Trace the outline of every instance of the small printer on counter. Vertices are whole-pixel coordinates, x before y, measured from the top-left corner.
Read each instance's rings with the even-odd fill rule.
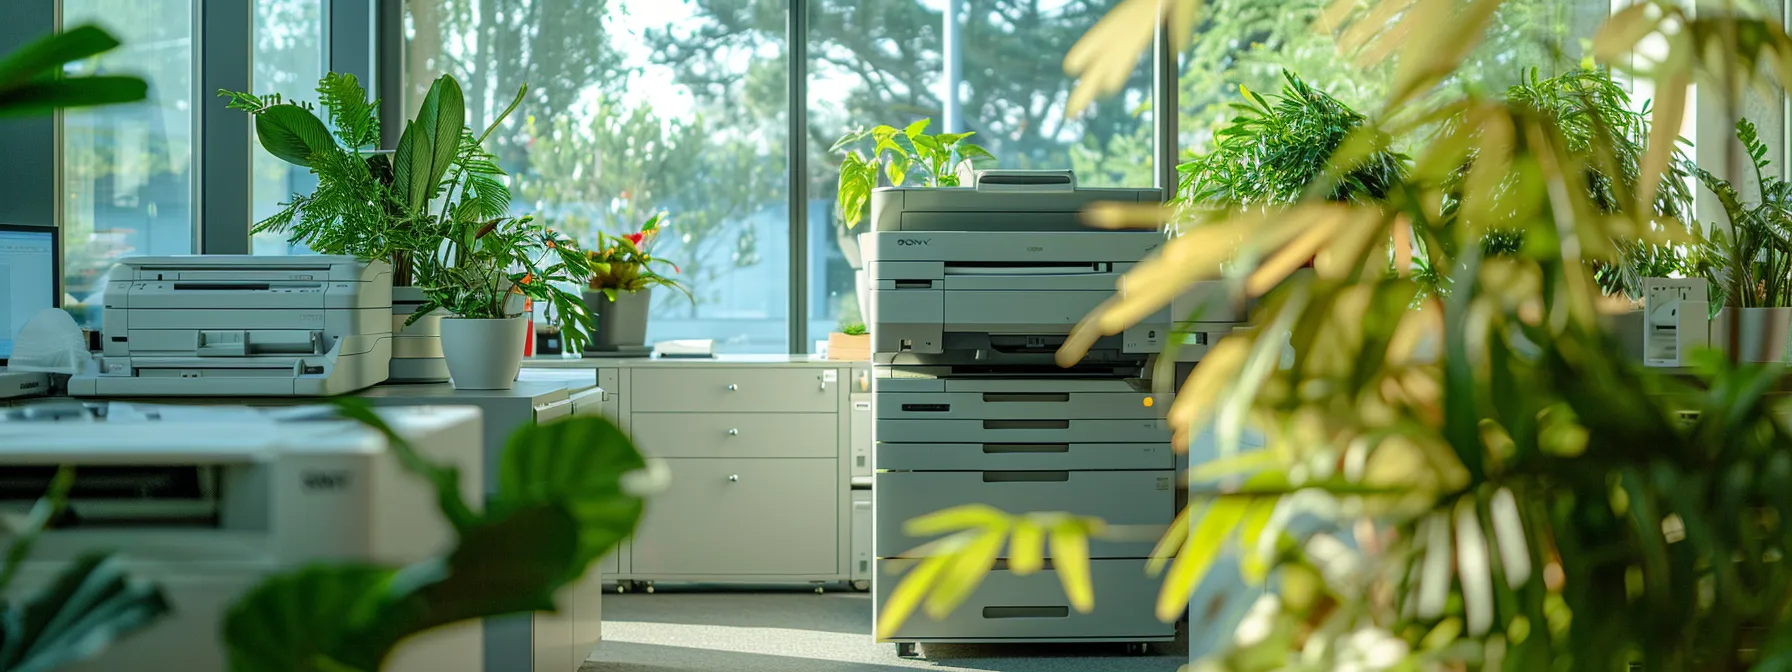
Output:
[[[101,353],[67,385],[71,396],[327,396],[351,392],[383,382],[388,377],[392,343],[392,273],[388,263],[344,256],[304,255],[285,257],[240,255],[191,255],[126,258],[113,267],[104,295]]]

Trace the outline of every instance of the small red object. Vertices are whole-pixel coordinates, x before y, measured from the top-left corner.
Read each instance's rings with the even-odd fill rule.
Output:
[[[525,312],[528,316],[527,325],[527,333],[528,337],[524,339],[524,357],[533,357],[535,328],[534,317],[532,307],[532,299],[525,298]]]

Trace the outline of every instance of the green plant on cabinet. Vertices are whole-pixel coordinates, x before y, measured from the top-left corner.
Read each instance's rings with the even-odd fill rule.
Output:
[[[1749,204],[1731,183],[1690,162],[1686,163],[1687,168],[1716,199],[1725,217],[1723,224],[1701,228],[1698,251],[1702,253],[1699,268],[1726,305],[1741,308],[1792,308],[1792,184],[1773,173],[1767,144],[1760,139],[1757,126],[1745,119],[1735,124],[1736,137],[1746,152],[1759,197],[1759,202]]]
[[[601,291],[612,301],[617,300],[618,293],[640,291],[657,286],[669,287],[678,290],[694,302],[694,298],[683,284],[654,270],[653,265],[663,263],[671,267],[675,273],[680,272],[678,265],[653,255],[650,250],[654,242],[667,226],[664,213],[656,213],[642,224],[639,231],[618,236],[597,231],[595,247],[587,253],[587,263],[591,270],[588,283],[589,289]]]

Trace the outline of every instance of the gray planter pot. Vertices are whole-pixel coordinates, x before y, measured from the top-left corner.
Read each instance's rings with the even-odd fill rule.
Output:
[[[447,365],[455,388],[473,390],[510,390],[520,370],[527,334],[525,317],[502,319],[472,319],[449,317],[441,320],[441,339]]]
[[[595,331],[586,350],[605,351],[644,346],[651,301],[651,288],[634,292],[619,292],[615,301],[611,301],[607,295],[601,291],[586,290],[583,294],[586,309],[592,318]]]
[[[1726,307],[1717,314],[1711,325],[1712,346],[1721,349],[1729,347],[1730,311],[1738,311],[1737,360],[1742,362],[1761,363],[1785,361],[1788,341],[1792,339],[1792,308],[1738,308]]]
[[[393,346],[387,383],[438,383],[450,381],[450,376],[441,343],[441,319],[448,314],[440,310],[434,311],[407,327],[405,323],[416,310],[427,301],[420,288],[393,287]]]

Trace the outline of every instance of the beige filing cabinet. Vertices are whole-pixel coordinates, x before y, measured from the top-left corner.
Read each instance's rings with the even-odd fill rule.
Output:
[[[670,488],[651,499],[636,534],[602,564],[604,578],[616,580],[622,590],[639,587],[651,592],[655,582],[736,583],[816,583],[851,583],[859,590],[869,589],[869,574],[859,570],[855,551],[855,519],[869,525],[867,502],[855,516],[853,476],[870,477],[870,369],[867,364],[787,356],[728,356],[711,359],[531,359],[525,367],[596,369],[598,387],[614,395],[616,417],[646,455],[666,460],[671,476]]]

